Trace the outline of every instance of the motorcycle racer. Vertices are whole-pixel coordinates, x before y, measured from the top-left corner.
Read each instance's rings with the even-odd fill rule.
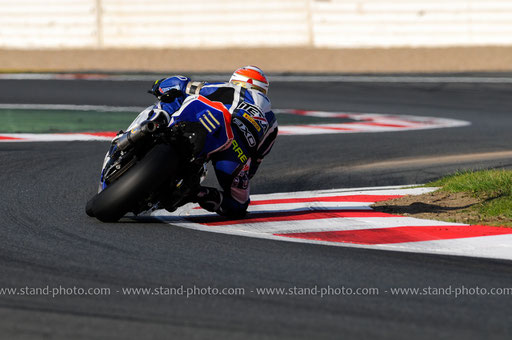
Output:
[[[220,83],[197,82],[183,76],[174,76],[157,80],[149,92],[155,95],[160,101],[160,110],[154,110],[149,117],[142,118],[152,120],[163,120],[170,126],[177,126],[177,122],[183,120],[180,116],[185,116],[188,108],[192,107],[199,101],[214,108],[221,104],[220,110],[227,110],[223,119],[209,112],[198,119],[200,124],[195,125],[194,129],[200,129],[202,133],[213,134],[218,126],[224,126],[227,132],[225,142],[221,140],[207,156],[205,160],[212,162],[221,190],[211,187],[200,186],[198,190],[190,200],[197,203],[206,210],[230,217],[240,217],[244,215],[250,202],[250,181],[256,173],[263,159],[270,151],[277,137],[278,125],[267,94],[269,83],[262,70],[254,66],[246,66],[236,70],[228,82]]]

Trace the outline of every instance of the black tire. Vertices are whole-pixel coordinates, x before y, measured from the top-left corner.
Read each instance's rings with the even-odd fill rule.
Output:
[[[164,182],[169,182],[176,172],[177,168],[177,156],[172,147],[166,144],[158,144],[146,154],[144,158],[142,159],[112,184],[89,200],[86,207],[86,212],[89,216],[93,216],[103,222],[116,222],[128,212],[133,210],[137,203],[147,195],[159,189]]]
[[[88,201],[86,205],[86,209],[85,210],[87,215],[91,217],[95,217],[93,209],[93,204],[94,200],[97,195],[94,196],[94,197],[89,200]]]

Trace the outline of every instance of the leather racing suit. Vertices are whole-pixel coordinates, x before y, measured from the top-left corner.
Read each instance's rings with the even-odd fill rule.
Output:
[[[161,108],[169,114],[169,126],[173,120],[173,113],[179,114],[182,107],[199,96],[204,97],[209,101],[222,103],[231,115],[231,128],[233,132],[233,138],[231,145],[209,155],[222,191],[213,188],[201,187],[196,201],[204,208],[210,211],[214,211],[222,215],[235,217],[244,215],[250,202],[250,181],[257,171],[263,159],[270,151],[276,139],[278,132],[278,126],[276,118],[271,109],[270,99],[262,92],[230,83],[218,83],[192,82],[189,77],[179,76],[175,76],[155,81],[151,92],[161,100]],[[207,131],[212,129],[211,121],[206,119],[200,121]]]

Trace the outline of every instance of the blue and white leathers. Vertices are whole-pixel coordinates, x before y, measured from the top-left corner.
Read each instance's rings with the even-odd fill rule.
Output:
[[[200,95],[193,95],[187,97],[178,111],[171,115],[168,126],[170,127],[181,122],[200,122],[207,132],[203,149],[195,157],[203,158],[208,160],[212,154],[224,150],[229,147],[233,140],[233,132],[230,124],[231,120],[231,115],[224,106],[219,103],[213,102]]]
[[[141,115],[132,125],[137,124],[146,119],[154,119],[158,116],[165,116],[170,126],[180,121],[200,121],[208,133],[207,141],[204,152],[208,160],[212,161],[218,181],[223,191],[223,197],[220,209],[227,215],[238,215],[246,210],[250,200],[250,180],[255,174],[263,158],[270,152],[278,133],[278,125],[274,114],[271,109],[271,103],[266,95],[256,90],[249,89],[230,83],[212,83],[192,82],[189,78],[181,76],[174,76],[161,81],[158,88],[159,93],[165,93],[172,90],[179,90],[184,96],[176,99],[170,103],[161,102],[154,109],[151,117]]]

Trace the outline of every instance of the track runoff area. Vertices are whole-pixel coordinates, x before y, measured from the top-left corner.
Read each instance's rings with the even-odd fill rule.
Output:
[[[308,243],[321,245],[368,248],[398,251],[505,259],[512,260],[512,228],[480,226],[429,220],[393,215],[375,211],[371,207],[372,203],[404,196],[422,194],[436,189],[434,188],[402,187],[374,187],[364,188],[282,193],[263,195],[253,195],[248,216],[239,220],[227,220],[217,215],[203,210],[195,204],[188,204],[172,213],[160,209],[142,217],[127,216],[128,219],[153,218],[180,227],[204,231],[283,241]],[[285,108],[275,110],[280,122],[280,134],[283,139],[290,135],[393,132],[470,126],[471,122],[445,118],[388,114],[310,111]],[[44,128],[36,133],[0,132],[0,142],[99,141],[110,141],[118,129],[99,131],[88,131],[86,126],[81,126],[82,131],[45,133]],[[310,81],[450,82],[512,83],[512,78],[480,77],[361,77],[340,76],[327,78],[311,77]],[[38,105],[0,104],[0,111],[37,110],[51,116],[60,111],[85,111],[89,112],[136,113],[145,108],[138,107],[120,107],[77,105]],[[11,75],[17,79],[60,79],[145,80],[150,76],[58,75]],[[285,77],[279,81],[293,81],[292,77]]]

